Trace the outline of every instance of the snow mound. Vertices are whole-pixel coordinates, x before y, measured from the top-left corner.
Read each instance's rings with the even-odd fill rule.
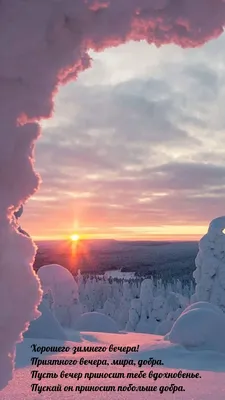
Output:
[[[31,322],[29,328],[24,334],[24,338],[46,339],[65,340],[67,339],[66,335],[61,326],[57,320],[48,308],[46,304],[45,304],[43,300],[42,302],[38,308],[41,313],[41,316],[37,319]]]
[[[192,308],[188,307],[175,322],[170,332],[164,338],[172,343],[178,344],[190,349],[204,350],[208,350],[220,352],[225,352],[225,317],[219,308],[210,304],[207,305],[202,302],[199,304],[192,305]]]
[[[78,331],[100,332],[111,333],[118,333],[119,330],[117,325],[115,321],[111,318],[110,317],[100,313],[96,312],[88,312],[90,313],[85,313],[80,316],[77,320],[74,325],[74,329]]]
[[[182,314],[183,314],[187,312],[194,309],[206,309],[211,310],[215,312],[221,314],[219,315],[225,316],[222,310],[217,306],[211,303],[203,301],[199,301],[201,302],[197,302],[190,305],[184,310]]]

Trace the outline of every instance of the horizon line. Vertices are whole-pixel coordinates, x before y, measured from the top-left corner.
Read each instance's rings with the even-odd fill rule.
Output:
[[[119,238],[111,237],[82,237],[78,240],[81,241],[113,241],[140,242],[197,242],[199,241],[201,237],[194,235],[193,236],[179,235],[171,237],[160,236],[152,238],[153,237],[145,238],[147,237],[142,238],[128,237],[117,237]],[[31,240],[38,241],[71,241],[70,237],[37,237],[33,236]]]

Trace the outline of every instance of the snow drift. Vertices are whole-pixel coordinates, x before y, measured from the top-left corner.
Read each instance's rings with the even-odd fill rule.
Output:
[[[97,332],[114,333],[118,333],[119,330],[115,321],[111,318],[101,313],[95,312],[91,312],[89,313],[85,313],[83,314],[79,317],[74,325],[74,329],[77,331],[86,332],[84,331],[93,332]]]
[[[37,307],[41,299],[41,293],[38,279],[32,269],[32,264],[36,249],[32,241],[21,234],[16,234],[12,218],[13,212],[38,189],[39,179],[33,168],[33,152],[34,144],[40,133],[39,121],[43,118],[49,118],[53,111],[53,98],[57,91],[59,85],[74,79],[80,71],[90,66],[90,58],[87,53],[88,49],[102,50],[106,47],[119,44],[129,40],[138,40],[145,39],[150,43],[162,44],[175,43],[184,47],[200,45],[222,33],[225,20],[225,5],[223,0],[197,0],[193,2],[186,0],[175,1],[169,0],[92,0],[28,0],[0,0],[0,119],[1,123],[0,146],[0,188],[1,192],[0,207],[0,220],[1,224],[0,239],[2,298],[0,310],[1,329],[0,352],[0,371],[4,370],[0,378],[0,389],[4,386],[11,377],[15,344],[20,338],[20,334],[25,328],[27,322],[38,316]],[[7,303],[7,317],[4,315]]]
[[[41,316],[37,319],[31,322],[29,329],[25,332],[23,336],[26,338],[42,339],[65,340],[66,340],[67,337],[64,331],[54,316],[50,311],[46,305],[44,301],[39,305],[39,311],[41,312]]]
[[[175,322],[170,332],[164,338],[171,341],[170,342],[181,345],[189,349],[206,350],[221,352],[225,352],[225,343],[224,339],[225,335],[225,317],[222,311],[217,307],[209,303],[199,302],[201,303],[196,303],[184,310],[180,317]]]

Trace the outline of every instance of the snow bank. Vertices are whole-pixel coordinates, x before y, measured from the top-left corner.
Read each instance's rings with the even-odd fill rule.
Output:
[[[196,265],[196,269],[193,274],[196,282],[196,287],[194,295],[192,297],[192,302],[204,301],[213,303],[221,308],[225,313],[225,236],[223,232],[225,228],[225,217],[219,217],[212,221],[209,226],[208,233],[199,241],[199,251],[195,261]]]
[[[40,304],[39,309],[40,313],[41,311],[41,316],[36,320],[31,322],[29,329],[25,332],[23,336],[26,338],[43,339],[66,340],[67,337],[61,326],[54,316],[52,314],[46,305],[44,301]]]
[[[179,344],[189,349],[210,350],[220,352],[225,352],[225,315],[215,306],[212,307],[210,304],[196,303],[184,311],[181,315],[175,322],[170,332],[164,337],[172,343]]]
[[[111,333],[118,333],[119,330],[117,325],[115,321],[111,318],[110,317],[100,313],[96,312],[89,312],[91,313],[86,313],[81,315],[77,320],[74,325],[74,329],[78,331],[100,332]]]

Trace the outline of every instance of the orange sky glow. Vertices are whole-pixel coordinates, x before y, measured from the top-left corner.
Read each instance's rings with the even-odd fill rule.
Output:
[[[225,34],[218,39],[197,49],[184,49],[171,45],[156,48],[143,42],[137,43],[131,42],[116,48],[110,48],[101,53],[91,52],[92,67],[80,74],[77,80],[61,88],[56,96],[55,111],[51,120],[42,121],[43,135],[38,141],[35,151],[35,170],[41,174],[43,182],[39,189],[24,207],[24,213],[19,223],[35,240],[69,239],[73,234],[77,234],[83,239],[152,240],[197,241],[206,233],[211,220],[225,214],[224,199],[225,191],[224,122],[224,99],[225,87],[224,74],[225,64],[223,53],[218,48],[224,49]]]
[[[96,228],[91,227],[79,226],[77,222],[73,224],[65,223],[63,216],[63,210],[62,212],[62,217],[60,216],[56,219],[45,219],[45,225],[40,221],[35,224],[25,216],[21,218],[22,227],[36,240],[66,240],[70,239],[72,235],[79,235],[80,240],[99,239],[131,240],[175,241],[197,241],[207,232],[208,226],[172,226],[150,227],[140,226],[136,227],[128,226],[124,227],[108,228],[103,226]],[[54,225],[55,224],[57,228],[52,229],[47,228]]]

